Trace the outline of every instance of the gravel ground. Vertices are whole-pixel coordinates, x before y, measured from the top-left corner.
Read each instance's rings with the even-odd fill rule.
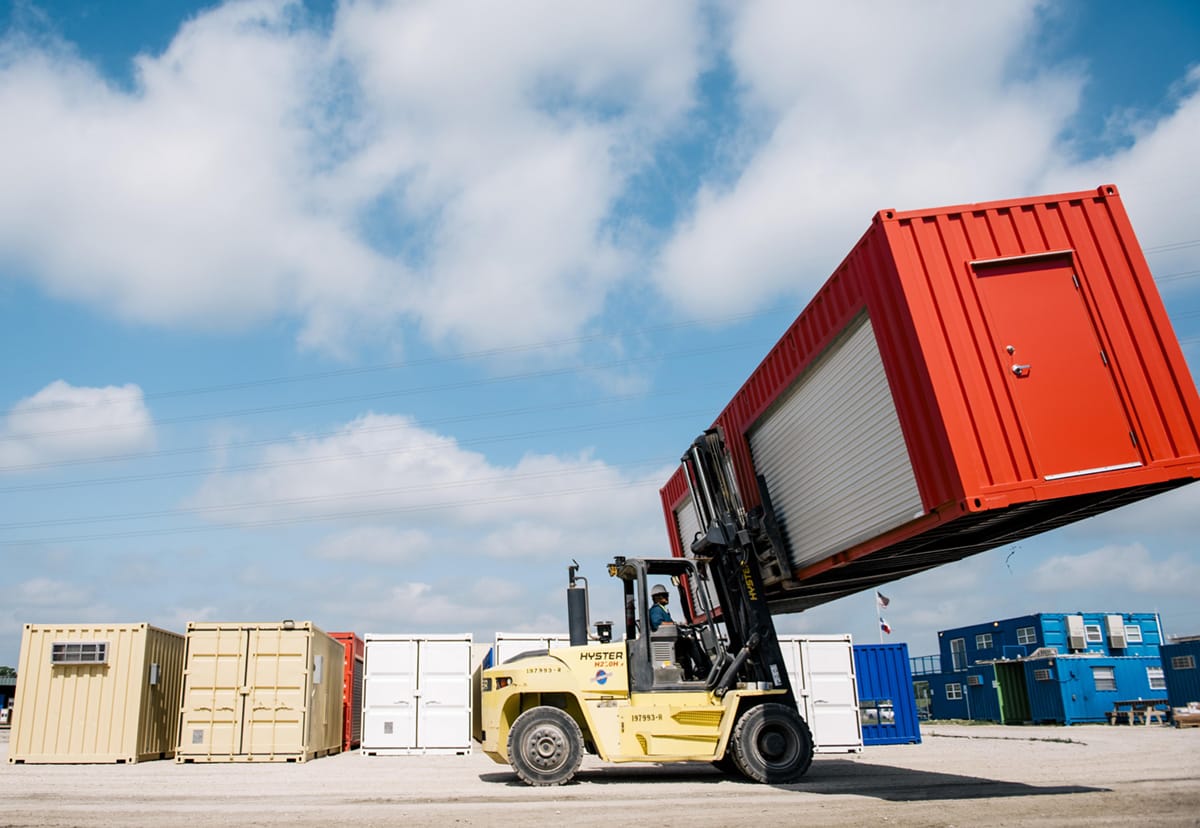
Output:
[[[819,756],[800,785],[760,786],[724,776],[706,764],[604,765],[588,757],[575,783],[558,788],[528,788],[507,767],[494,764],[485,755],[377,757],[348,753],[300,764],[177,764],[166,760],[129,765],[14,765],[7,762],[7,731],[0,731],[0,826],[223,826],[365,826],[524,825],[549,821],[578,826],[617,826],[627,823],[724,827],[741,823],[771,826],[808,824],[825,825],[1200,825],[1200,728],[1180,730],[1161,726],[1004,727],[931,724],[923,727],[923,744],[867,747],[861,755]]]

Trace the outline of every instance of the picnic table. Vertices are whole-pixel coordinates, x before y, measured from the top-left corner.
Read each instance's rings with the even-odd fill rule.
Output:
[[[1158,699],[1138,699],[1113,701],[1113,710],[1107,713],[1109,725],[1114,725],[1123,720],[1132,725],[1140,718],[1143,724],[1148,725],[1153,719],[1157,719],[1159,723],[1163,723],[1167,712],[1168,700],[1164,698]]]

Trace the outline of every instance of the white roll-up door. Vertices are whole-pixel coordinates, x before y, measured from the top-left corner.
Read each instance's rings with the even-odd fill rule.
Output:
[[[847,327],[846,331],[776,402],[750,430],[748,437],[757,471],[764,476],[794,567],[804,567],[923,515],[923,506],[870,320],[864,313]]]
[[[691,557],[691,546],[696,535],[700,530],[698,515],[690,495],[674,510],[677,533],[685,556]]]

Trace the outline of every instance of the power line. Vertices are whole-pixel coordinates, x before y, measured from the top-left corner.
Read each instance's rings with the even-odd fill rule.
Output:
[[[287,384],[421,367],[562,348],[623,337],[647,335],[682,329],[715,325],[724,325],[769,316],[782,311],[782,305],[764,310],[717,317],[695,319],[640,328],[619,329],[610,333],[596,334],[487,349],[366,366],[261,378],[240,382],[145,393],[142,400],[156,400]],[[102,400],[94,403],[79,403],[59,401],[27,406],[22,411],[68,410],[74,408],[116,404],[117,400]]]
[[[435,418],[417,422],[363,427],[356,430],[355,434],[370,434],[393,431],[416,427],[422,428],[451,424],[600,406],[615,403],[694,394],[698,390],[725,386],[723,382],[712,381],[704,383],[697,383],[681,389],[671,389],[648,394],[639,392],[558,403],[461,414]],[[159,449],[108,455],[97,457],[0,466],[0,472],[26,472],[123,461],[169,457],[209,452],[217,448],[224,450],[269,446],[295,438],[294,434],[223,443],[216,447],[210,444],[169,449]],[[338,436],[345,433],[344,427],[303,434],[306,439],[317,440]],[[36,485],[2,488],[0,492],[41,487]]]
[[[354,518],[442,511],[474,506],[562,497],[570,495],[638,488],[648,485],[656,485],[656,481],[648,479],[576,489],[563,489],[547,492],[472,499],[445,503],[424,504],[299,517],[270,519],[245,523],[234,527],[216,526],[179,527],[167,529],[149,529],[44,538],[31,538],[0,540],[0,546],[16,546],[90,542],[99,540],[184,534],[239,529],[265,528],[308,523],[337,521]]]
[[[606,466],[602,468],[562,468],[546,471],[475,478],[436,484],[416,484],[397,487],[262,501],[240,502],[216,506],[201,506],[145,512],[62,518],[0,524],[0,530],[28,529],[49,526],[81,525],[193,515],[215,514],[254,509],[267,509],[330,503],[339,501],[367,499],[416,492],[439,491],[495,483],[508,484],[573,476],[583,477],[603,471],[608,472],[615,471],[614,467]],[[656,468],[671,462],[671,455],[638,460],[622,465],[622,469],[636,469],[652,465]]]
[[[348,403],[357,403],[413,395],[434,393],[534,379],[542,379],[565,376],[583,371],[619,368],[649,362],[730,351],[762,344],[753,340],[731,343],[725,343],[670,353],[657,353],[646,356],[559,368],[517,373],[488,378],[467,380],[388,391],[265,406],[207,414],[187,415],[155,421],[156,426],[187,423],[315,408]],[[69,434],[94,433],[141,427],[143,423],[124,423],[99,426],[85,426],[0,436],[0,441],[12,441],[36,437],[61,436]]]
[[[254,471],[351,459],[355,460],[381,456],[398,456],[446,448],[447,439],[401,448],[389,447],[373,451],[355,452],[351,458],[344,454],[330,454],[235,465],[217,469],[210,468],[190,469],[69,481],[0,487],[0,493],[41,491],[175,479],[202,476],[208,474],[227,474],[233,472]],[[544,428],[516,433],[507,433],[453,441],[456,447],[483,445],[555,434],[579,433],[626,427],[653,422],[663,422],[680,419],[693,419],[712,413],[707,410],[693,410],[664,415],[656,415],[585,425],[571,425],[554,428]],[[405,425],[375,429],[379,431],[398,430],[414,426]]]

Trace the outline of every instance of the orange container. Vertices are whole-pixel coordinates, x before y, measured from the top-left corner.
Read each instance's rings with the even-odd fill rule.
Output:
[[[328,634],[343,645],[345,652],[343,676],[343,751],[357,749],[361,743],[361,717],[363,694],[363,674],[365,650],[364,640],[353,632],[334,632]]]
[[[853,249],[715,421],[723,429],[745,505],[752,509],[768,498],[779,520],[783,546],[766,568],[767,589],[775,611],[799,610],[1085,518],[1200,478],[1200,399],[1115,186],[1090,191],[908,212],[881,210]],[[698,527],[684,476],[678,470],[660,491],[673,553],[684,555]]]

